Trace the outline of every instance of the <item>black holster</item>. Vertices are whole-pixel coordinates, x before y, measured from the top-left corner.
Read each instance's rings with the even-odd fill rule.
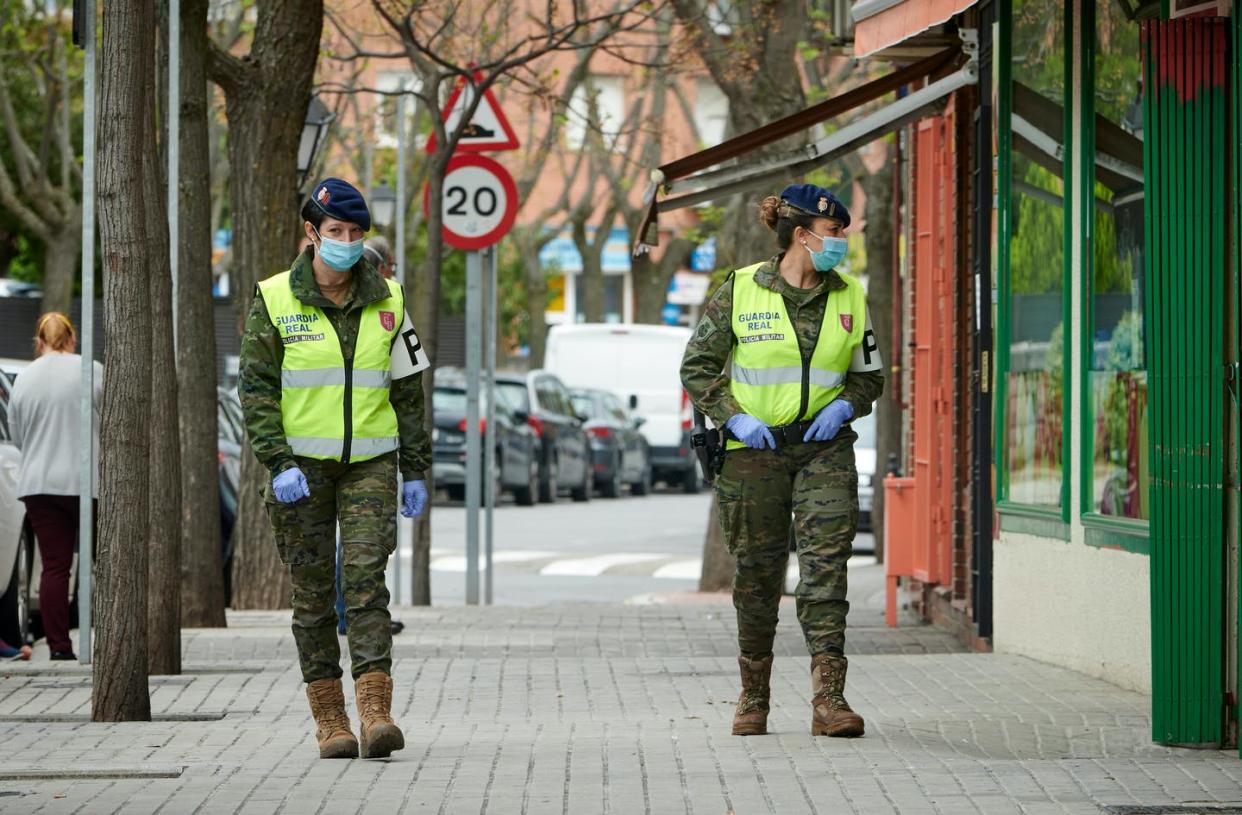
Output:
[[[709,484],[713,484],[723,465],[724,451],[721,431],[716,428],[707,429],[705,417],[696,407],[693,413],[693,425],[690,436],[691,446],[699,462],[705,481]]]

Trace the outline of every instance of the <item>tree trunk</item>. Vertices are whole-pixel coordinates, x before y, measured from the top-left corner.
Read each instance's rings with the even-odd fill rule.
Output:
[[[151,149],[151,83],[154,70],[154,10],[151,0],[113,0],[104,9],[100,69],[98,208],[105,287],[104,318],[107,359],[101,426],[101,491],[95,603],[95,644],[92,703],[92,721],[150,720],[150,703],[147,680],[147,597],[149,521],[148,503],[151,396],[151,347],[147,218],[143,179],[143,152]]]
[[[208,0],[182,0],[179,217],[178,351],[182,513],[181,526],[181,614],[183,627],[222,627],[226,625],[219,499],[219,467],[217,457],[217,374],[211,260],[211,198],[206,65]]]
[[[238,329],[240,333],[258,280],[289,268],[296,251],[300,203],[297,172],[297,154],[308,105],[323,23],[322,0],[303,0],[299,3],[259,3],[252,48],[244,61],[215,52],[210,67],[213,79],[224,87],[229,131],[230,199],[233,222],[233,258],[230,277],[235,285]],[[233,607],[238,608],[275,608],[288,606],[290,595],[288,572],[280,563],[260,493],[270,476],[247,449],[243,454],[239,488],[238,515],[234,530]]]
[[[161,170],[152,132],[150,146],[144,156],[144,187],[146,192],[151,314],[151,415],[149,425],[150,449],[148,635],[149,639],[149,670],[151,674],[179,674],[181,665],[180,622],[181,523],[180,450],[177,413],[177,377],[173,347],[172,294],[167,213],[165,202],[166,179]]]
[[[719,517],[719,509],[717,497],[713,495],[704,542],[702,567],[699,585],[699,592],[713,592],[730,590],[736,566],[736,561],[725,545],[724,539]]]
[[[585,323],[599,323],[604,321],[604,277],[602,269],[602,259],[594,254],[590,247],[580,247],[580,255],[582,259],[582,270],[578,278],[581,282],[580,292],[581,296],[580,306]],[[567,279],[567,285],[573,285],[573,275]],[[570,315],[570,322],[576,321],[576,315]]]
[[[866,197],[866,243],[868,286],[868,303],[873,329],[880,347],[881,358],[893,359],[893,350],[885,346],[891,342],[893,317],[893,269],[894,225],[892,208],[893,200],[893,169],[891,159],[879,171],[863,180],[862,184]],[[871,522],[877,559],[884,561],[884,498],[883,479],[886,473],[890,454],[899,454],[901,430],[901,408],[892,379],[886,382],[885,391],[876,404],[876,472],[873,481],[874,493]]]
[[[635,323],[660,324],[664,321],[661,312],[667,300],[668,287],[674,273],[687,262],[696,244],[683,237],[675,237],[669,242],[659,260],[653,260],[648,253],[632,260],[632,270],[635,305]],[[638,225],[633,225],[630,234],[635,234]]]
[[[727,43],[711,30],[700,3],[690,0],[671,0],[679,19],[690,29],[710,74],[729,100],[729,136],[736,136],[804,109],[806,102],[800,78],[798,41],[806,34],[808,4],[790,1],[738,3],[735,7],[743,19],[749,18],[750,25],[737,28]],[[768,190],[735,196],[722,203],[726,207],[717,236],[718,266],[735,268],[772,256],[776,251],[775,236],[758,221],[758,201],[765,195],[779,193],[786,180],[773,180]],[[704,576],[709,566],[730,558],[715,527],[710,521],[704,552]],[[758,162],[768,156],[786,151],[795,145],[806,142],[806,132],[753,152],[747,161]]]
[[[548,290],[547,277],[539,257],[540,241],[536,238],[528,242],[521,242],[521,252],[526,275],[526,289],[529,318],[528,331],[529,365],[531,369],[542,368],[545,353],[547,328],[546,315]]]
[[[420,323],[416,327],[433,365],[423,373],[422,379],[426,406],[424,420],[429,438],[434,430],[433,400],[436,353],[438,349],[438,335],[441,289],[440,271],[444,253],[442,233],[442,208],[443,182],[449,156],[438,153],[432,157],[428,176],[429,202],[426,224],[427,232],[427,253],[424,264],[418,271],[416,296],[420,299]],[[430,554],[432,543],[431,525],[433,501],[429,500],[421,517],[415,521],[412,545],[411,572],[412,604],[418,606],[431,605],[432,599],[430,580]],[[427,471],[428,494],[434,497],[435,487],[433,471]]]
[[[232,590],[231,607],[235,609],[267,609],[288,608],[291,603],[291,584],[288,570],[280,561],[266,512],[261,492],[271,475],[253,455],[247,442],[243,447],[239,481],[237,524],[234,531],[234,545],[232,565]],[[240,539],[243,518],[251,520],[253,526],[244,545]],[[246,485],[258,485],[251,489]]]
[[[75,208],[73,216],[54,233],[52,240],[47,243],[44,270],[42,308],[44,312],[57,311],[68,314],[71,307],[81,252],[81,225],[80,210]]]

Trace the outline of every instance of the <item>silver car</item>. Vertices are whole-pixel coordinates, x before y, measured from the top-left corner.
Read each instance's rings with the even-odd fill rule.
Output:
[[[32,596],[32,577],[37,567],[33,534],[26,519],[24,506],[17,496],[17,479],[20,454],[12,440],[8,422],[8,406],[13,382],[8,374],[0,369],[0,637],[10,646],[19,647],[29,640]]]

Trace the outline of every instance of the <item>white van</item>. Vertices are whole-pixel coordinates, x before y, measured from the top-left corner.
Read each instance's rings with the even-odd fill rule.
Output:
[[[681,359],[692,332],[690,328],[639,324],[573,324],[552,326],[548,337],[544,367],[553,372],[570,388],[593,388],[611,391],[626,401],[632,412],[645,420],[640,429],[649,444],[654,478],[691,492],[697,492],[702,486],[701,475],[689,443],[692,409],[680,380]]]

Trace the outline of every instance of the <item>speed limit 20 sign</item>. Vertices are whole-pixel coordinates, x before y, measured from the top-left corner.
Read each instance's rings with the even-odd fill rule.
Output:
[[[466,250],[479,250],[495,244],[513,227],[518,209],[518,197],[516,185],[510,174],[500,163],[486,156],[475,154],[461,154],[453,157],[448,164],[442,188],[442,231],[445,242],[455,248]],[[430,188],[428,184],[424,198],[424,211],[429,212]]]

